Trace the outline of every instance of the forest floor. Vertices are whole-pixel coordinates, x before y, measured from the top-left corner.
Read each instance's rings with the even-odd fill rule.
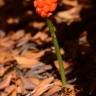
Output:
[[[84,24],[82,23],[82,19],[80,16],[80,12],[82,8],[83,5],[77,3],[77,0],[66,0],[61,4],[57,6],[59,6],[56,11],[51,18],[55,25],[57,30],[56,34],[59,41],[61,54],[64,60],[64,67],[67,79],[67,81],[69,85],[66,85],[67,87],[62,86],[59,73],[59,67],[57,59],[55,53],[54,47],[52,43],[52,39],[48,31],[49,31],[47,26],[46,24],[46,20],[38,16],[35,12],[35,10],[33,6],[33,1],[31,0],[22,0],[22,3],[20,0],[16,0],[15,3],[11,0],[0,0],[0,96],[65,96],[65,92],[66,90],[70,93],[69,94],[68,96],[93,96],[92,94],[95,92],[96,88],[96,83],[95,74],[96,64],[92,61],[94,61],[96,57],[94,52],[90,46],[90,45],[87,39],[87,31],[83,28]],[[82,95],[85,94],[87,95]]]

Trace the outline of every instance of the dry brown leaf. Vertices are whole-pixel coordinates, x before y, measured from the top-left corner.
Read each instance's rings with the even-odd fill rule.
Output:
[[[33,96],[40,96],[46,91],[54,85],[52,84],[47,84],[43,86],[41,87],[43,88],[39,88],[34,95],[33,93]]]
[[[44,95],[47,96],[49,95],[50,96],[55,93],[61,90],[62,86],[62,82],[61,82],[58,80],[56,80],[53,84],[55,85],[51,87],[53,88],[50,88],[46,94]]]
[[[39,71],[38,69],[37,72],[38,74],[46,72],[47,70],[51,70],[52,68],[52,66],[50,65],[46,65],[44,66],[40,68],[39,67]]]
[[[0,83],[0,90],[5,88],[9,86],[10,83],[12,78],[12,74],[8,74],[5,79],[1,82]]]
[[[41,22],[33,22],[29,23],[29,26],[31,26],[35,28],[40,29],[43,27],[44,27],[45,23]]]
[[[64,87],[64,93],[63,91],[62,96],[67,96],[68,93],[68,96],[76,96],[76,91],[74,87],[74,85],[66,84]]]
[[[7,96],[13,92],[16,88],[16,86],[15,85],[11,85],[6,88],[5,89],[6,94],[7,92]]]
[[[0,92],[0,96],[9,96],[4,92],[2,92],[1,94]]]
[[[19,22],[19,18],[14,18],[10,17],[5,21],[9,24],[18,24]]]
[[[13,60],[13,56],[12,56],[11,52],[10,52],[7,50],[0,50],[0,63],[2,64]]]
[[[5,73],[5,68],[4,67],[0,67],[0,77],[4,75],[3,74]]]
[[[4,69],[3,65],[1,68],[0,66],[0,77],[4,75],[4,74],[7,70],[9,67],[5,67]]]
[[[34,65],[39,63],[39,61],[37,59],[24,57],[22,56],[14,56],[14,58],[17,62],[19,66],[20,65],[21,68],[32,68]]]
[[[4,0],[0,0],[0,7],[4,6],[5,5],[5,1]]]
[[[47,50],[43,50],[38,52],[27,51],[21,56],[24,56],[30,58],[38,59],[39,58],[44,55]]]
[[[53,85],[49,84],[55,79],[53,77],[49,77],[51,78],[48,78],[42,81],[33,91],[36,92],[31,96],[41,96],[39,95],[43,94],[43,92],[47,91],[50,87],[51,86]]]
[[[55,80],[54,85],[58,86],[62,86],[62,82],[59,80]]]
[[[29,77],[28,80],[34,84],[37,85],[39,85],[41,81],[35,77]]]
[[[63,2],[65,5],[72,6],[72,7],[77,6],[78,2],[77,0],[63,0]]]
[[[17,96],[17,91],[15,89],[10,96]]]
[[[39,58],[35,55],[37,54],[37,52],[33,52],[33,50],[29,50],[20,55],[28,58],[32,57],[35,58],[34,56],[36,56],[36,58]]]
[[[4,38],[5,36],[5,32],[1,30],[0,31],[0,39]]]
[[[78,5],[66,11],[61,11],[57,13],[55,19],[59,22],[67,22],[65,23],[70,24],[74,21],[80,21],[81,20],[80,16],[80,12],[82,8],[82,6],[80,5]]]
[[[17,47],[19,47],[25,44],[30,40],[31,40],[31,33],[27,33],[25,36],[18,41]]]
[[[22,52],[18,49],[14,49],[12,52],[13,56],[16,56],[20,54],[18,53]]]
[[[6,37],[7,38],[0,39],[0,46],[7,48],[13,48],[13,47],[15,43],[14,41],[10,40],[10,38]]]
[[[38,44],[40,45],[45,42],[49,42],[51,39],[48,35],[48,34],[42,32],[38,32],[35,36],[33,36],[32,40],[33,40]]]
[[[54,77],[50,77],[45,79],[39,84],[41,85],[38,85],[36,89],[41,88],[39,87],[43,86],[47,84],[50,84],[54,79]]]
[[[17,89],[16,88],[17,92],[18,93],[20,93],[23,94],[21,93],[25,94],[26,92],[25,88],[23,86],[21,79],[17,79],[16,81]]]
[[[68,62],[63,61],[65,71],[66,70],[72,65]],[[54,63],[57,69],[59,70],[59,66],[58,61],[54,61]]]
[[[57,85],[54,86],[48,90],[48,92],[43,96],[51,96],[55,93],[61,90],[61,87],[59,86],[55,86]]]
[[[55,86],[51,86],[53,87],[49,89],[47,93],[46,92],[44,96],[49,96],[47,95],[51,96],[51,95],[56,93],[57,92],[61,90],[62,86],[62,82],[59,81],[61,80],[57,80],[53,83],[54,85]]]
[[[18,93],[21,94],[23,93],[22,89],[24,89],[22,87],[24,86],[20,87],[22,86],[18,86],[17,89],[17,95]]]
[[[15,33],[11,35],[10,38],[13,40],[17,40],[21,39],[24,35],[25,33],[23,29],[21,30],[20,30],[16,32],[13,32]]]
[[[31,90],[35,88],[35,85],[26,78],[24,76],[20,75],[21,80],[24,88],[27,89],[31,89]]]

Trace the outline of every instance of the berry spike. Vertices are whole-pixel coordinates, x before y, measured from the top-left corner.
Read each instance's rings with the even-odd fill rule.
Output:
[[[34,7],[36,8],[36,12],[42,17],[47,17],[51,16],[53,11],[55,11],[55,10],[57,6],[58,0],[35,0],[34,3]]]

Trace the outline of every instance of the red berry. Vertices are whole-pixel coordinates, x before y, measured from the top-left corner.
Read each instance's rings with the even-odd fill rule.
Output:
[[[36,8],[36,12],[41,16],[44,17],[48,17],[53,14],[52,13],[54,10],[55,12],[55,10],[57,6],[57,1],[59,0],[35,0],[34,3],[34,7]]]

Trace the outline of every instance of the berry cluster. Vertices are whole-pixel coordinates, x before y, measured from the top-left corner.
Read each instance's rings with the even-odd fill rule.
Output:
[[[48,17],[53,14],[52,13],[54,10],[55,12],[55,10],[57,6],[57,1],[59,0],[35,0],[34,3],[35,9],[36,7],[36,12],[42,17]]]

